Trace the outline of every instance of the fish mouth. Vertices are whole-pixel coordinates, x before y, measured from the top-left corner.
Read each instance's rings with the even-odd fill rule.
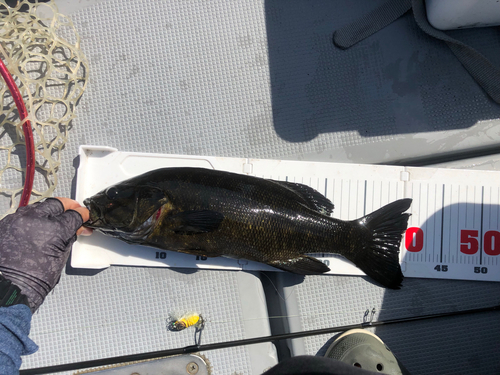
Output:
[[[84,226],[90,228],[98,230],[108,235],[121,238],[125,240],[137,242],[146,239],[153,231],[162,212],[162,208],[161,206],[147,219],[132,231],[121,228],[110,227],[110,225],[104,220],[102,211],[98,204],[95,203],[92,199],[88,198],[83,203],[90,213],[88,221],[84,223]],[[136,221],[137,214],[136,210],[132,222]]]
[[[93,202],[93,201],[89,199],[85,199],[83,203],[85,207],[89,210],[89,220],[84,223],[84,226],[90,228],[99,228],[106,224],[104,223],[102,217],[102,213],[98,205]]]

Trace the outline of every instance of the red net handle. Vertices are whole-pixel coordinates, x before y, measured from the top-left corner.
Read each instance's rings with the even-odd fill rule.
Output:
[[[26,119],[28,115],[22,96],[12,76],[2,60],[0,58],[0,72],[10,91],[18,110],[21,121],[24,121],[23,126],[23,130],[26,148],[26,166],[25,181],[19,207],[26,206],[29,202],[33,186],[35,167],[35,152],[33,136],[30,121]]]

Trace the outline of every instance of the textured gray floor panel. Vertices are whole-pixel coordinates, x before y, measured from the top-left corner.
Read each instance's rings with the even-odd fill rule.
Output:
[[[78,109],[78,118],[75,122],[79,143],[113,146],[125,151],[161,152],[242,157],[278,158],[300,158],[374,163],[412,156],[500,142],[500,106],[492,102],[475,83],[445,44],[429,38],[417,28],[411,14],[406,15],[378,33],[346,51],[335,48],[331,41],[332,32],[372,8],[382,1],[252,1],[228,2],[220,0],[208,3],[177,1],[121,1],[109,0],[79,11],[72,16],[82,38],[82,47],[89,59],[91,68],[90,84]],[[500,42],[495,28],[450,32],[456,37],[476,47],[500,66]]]
[[[347,1],[343,0],[287,1],[283,0],[191,1],[105,0],[71,14],[90,63],[90,82],[76,112],[77,116],[63,152],[56,195],[74,196],[78,146],[84,144],[111,146],[126,151],[372,163],[500,143],[500,107],[487,98],[445,45],[422,34],[409,14],[347,51],[337,50],[330,41],[333,31],[372,9],[384,0]],[[24,359],[24,368],[192,344],[192,330],[174,334],[165,330],[165,320],[171,307],[187,308],[194,305],[213,319],[236,320],[235,324],[216,323],[203,335],[204,342],[242,338],[261,332],[238,322],[245,313],[249,295],[235,287],[241,276],[231,272],[201,271],[191,274],[168,270],[114,267],[90,276],[70,270],[33,320],[32,336],[41,347],[40,352]],[[498,301],[499,284],[422,280],[407,280],[401,292],[385,292],[361,278],[337,277],[310,277],[293,287],[285,315],[300,315],[290,319],[290,329],[315,328],[358,321],[366,308],[376,307],[382,317],[398,313],[432,312],[444,307],[460,308]],[[377,331],[416,373],[481,373],[483,369],[498,374],[498,317],[455,318],[441,322],[416,323]],[[258,353],[247,347],[206,353],[218,374],[257,373],[272,362],[272,347],[266,346]],[[472,45],[500,66],[499,29],[488,28],[449,32],[454,36]],[[317,354],[329,337],[315,337],[293,342],[293,353]],[[263,352],[267,361],[256,359]]]
[[[370,311],[369,317],[376,321],[497,305],[500,300],[500,288],[498,283],[472,282],[451,280],[405,279],[401,290],[386,290],[361,277],[347,277],[309,276],[305,278],[288,274],[279,274],[277,282],[278,294],[275,298],[280,299],[285,308],[290,331],[294,332],[360,323],[364,320],[366,309]],[[424,374],[496,374],[500,372],[498,336],[500,329],[499,313],[486,313],[465,316],[444,318],[379,327],[375,331],[395,353],[413,375]],[[334,335],[322,335],[292,340],[289,344],[291,355],[323,355],[333,339]],[[371,312],[374,307],[377,312],[372,316]]]
[[[182,347],[195,344],[193,328],[175,333],[168,330],[169,314],[173,312],[186,312],[193,311],[201,313],[206,320],[205,328],[202,333],[202,344],[234,340],[270,334],[264,296],[259,279],[251,273],[160,269],[156,268],[112,267],[97,273],[91,272],[84,276],[81,270],[70,270],[71,274],[65,274],[57,288],[49,296],[33,319],[31,337],[40,347],[38,353],[24,358],[23,368],[39,367]],[[272,344],[246,346],[203,353],[214,370],[214,374],[230,374],[234,371],[246,374],[259,373],[276,363]]]

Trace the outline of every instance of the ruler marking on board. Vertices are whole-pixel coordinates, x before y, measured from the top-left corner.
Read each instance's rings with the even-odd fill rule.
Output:
[[[348,201],[347,214],[348,214],[347,219],[348,220],[354,220],[350,217],[351,213],[352,206],[351,203],[351,199],[346,200]],[[350,178],[348,181],[348,192],[351,192],[352,190],[352,181]],[[350,198],[350,194],[348,194],[349,199]]]
[[[434,222],[435,224],[433,229],[434,231],[434,236],[435,236],[433,244],[433,252],[434,258],[432,259],[436,262],[440,261],[439,260],[439,255],[437,252],[439,248],[436,243],[436,238],[438,238],[438,232],[440,229],[437,224],[438,220],[439,219],[434,216]],[[438,184],[434,184],[434,212],[439,212],[438,209],[439,202],[437,201],[438,193]],[[441,215],[443,215],[443,212],[441,208]]]
[[[341,202],[342,201],[344,200],[343,191],[343,186],[344,182],[343,179],[340,179],[340,194],[339,194],[341,198]],[[343,208],[344,205],[342,205],[340,209],[340,214],[342,214]]]
[[[422,209],[422,184],[419,184],[418,195],[418,201],[420,202],[420,206],[419,211],[423,210]],[[417,253],[417,258],[419,261],[425,260],[425,253],[427,252],[427,248],[425,246],[423,249],[423,254]],[[420,217],[420,214],[419,215]]]
[[[444,231],[444,217],[445,197],[445,184],[443,184],[442,195],[441,214],[441,230],[440,249],[440,263],[444,262],[443,261],[443,251]]]
[[[497,227],[500,227],[500,209],[497,209]],[[497,190],[497,205],[500,204],[500,187],[498,187]],[[494,257],[495,265],[498,265],[498,257]],[[490,257],[489,259],[491,259]]]
[[[359,211],[360,207],[360,191],[361,187],[360,182],[359,180],[356,185],[357,196],[356,199],[357,204],[356,205],[356,215]],[[358,216],[363,216],[361,215],[360,215]]]
[[[481,196],[480,217],[480,236],[479,240],[480,242],[479,247],[479,251],[480,257],[479,264],[482,265],[483,263],[483,235],[484,237],[483,228],[483,224],[484,204],[484,186],[482,186]]]
[[[367,196],[367,180],[365,180],[364,183],[364,201],[363,212],[363,216],[366,216],[366,212]]]
[[[426,246],[427,252],[427,262],[431,262],[434,255],[433,246],[432,247]],[[426,186],[427,189],[426,194],[428,198],[428,200],[431,195],[431,188],[429,183],[427,183]],[[435,226],[436,225],[432,225],[431,228],[434,227],[434,230],[431,236],[430,241],[432,241],[428,243],[434,243],[435,241]],[[436,206],[436,200],[434,199],[430,202],[432,202],[433,206],[431,209],[432,212],[435,212]],[[428,213],[429,213],[429,207],[427,206],[428,209],[426,215],[427,217],[431,217]],[[435,223],[435,216],[432,216],[432,221],[433,224]],[[427,224],[426,226],[426,231],[429,226]],[[427,231],[430,232],[430,230]],[[427,222],[429,221],[428,219]],[[432,250],[432,255],[431,253]],[[424,260],[425,262],[425,257]]]

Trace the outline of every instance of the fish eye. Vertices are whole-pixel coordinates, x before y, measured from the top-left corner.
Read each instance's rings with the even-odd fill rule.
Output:
[[[124,199],[132,197],[134,194],[134,189],[130,188],[119,189],[119,188],[113,186],[108,188],[105,192],[106,197],[110,200],[114,200],[120,198],[120,199]]]
[[[114,187],[111,187],[107,189],[105,193],[107,198],[111,200],[113,200],[117,198],[119,194],[119,193],[118,189]]]

